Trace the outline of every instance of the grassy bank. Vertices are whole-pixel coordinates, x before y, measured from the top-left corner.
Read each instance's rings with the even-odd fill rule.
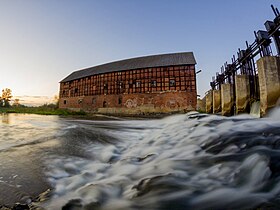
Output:
[[[87,119],[98,120],[105,120],[136,119],[140,120],[143,119],[159,119],[175,114],[181,114],[185,112],[155,113],[147,113],[131,114],[117,113],[111,114],[87,113],[83,111],[74,111],[65,109],[61,109],[57,108],[58,107],[53,104],[49,104],[51,105],[45,105],[37,107],[31,107],[21,106],[17,107],[13,106],[9,107],[0,107],[0,114],[7,113],[16,113],[29,114],[50,115],[69,116],[71,117]]]
[[[43,107],[7,107],[9,108],[1,107],[0,109],[0,113],[18,113],[31,114],[50,115],[60,115],[64,116],[81,115],[86,115],[86,113],[81,111],[77,112],[68,110],[42,106]]]

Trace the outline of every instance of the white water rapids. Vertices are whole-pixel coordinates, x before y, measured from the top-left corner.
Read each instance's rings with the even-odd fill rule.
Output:
[[[39,141],[42,154],[48,150],[47,154],[41,156],[42,172],[51,189],[50,197],[46,201],[35,204],[41,208],[53,210],[60,209],[98,209],[102,210],[117,209],[193,209],[197,210],[208,209],[252,209],[264,207],[264,209],[277,209],[280,205],[280,109],[275,109],[269,117],[258,119],[248,115],[229,117],[192,113],[181,115],[176,115],[157,120],[135,120],[103,121],[55,119],[57,129],[48,132],[48,149],[41,145],[47,144],[43,139]],[[44,126],[40,127],[41,132]]]

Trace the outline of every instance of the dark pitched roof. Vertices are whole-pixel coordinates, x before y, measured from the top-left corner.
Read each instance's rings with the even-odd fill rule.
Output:
[[[66,82],[97,74],[118,71],[130,70],[143,68],[156,67],[172,66],[181,65],[195,65],[196,63],[194,56],[192,52],[183,52],[179,53],[175,53],[147,56],[134,58],[117,61],[104,64],[84,69],[76,71],[72,73],[60,82]]]

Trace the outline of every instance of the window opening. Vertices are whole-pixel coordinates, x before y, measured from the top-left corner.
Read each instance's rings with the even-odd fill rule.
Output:
[[[169,82],[170,87],[174,87],[175,85],[176,84],[174,79],[171,79]]]
[[[151,86],[154,87],[156,87],[157,83],[156,80],[152,80],[151,82]]]
[[[141,85],[141,82],[140,81],[136,81],[136,86],[138,89]]]

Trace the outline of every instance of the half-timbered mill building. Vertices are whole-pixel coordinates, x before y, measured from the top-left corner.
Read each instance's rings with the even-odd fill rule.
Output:
[[[184,52],[182,53],[177,53],[147,56],[123,60],[75,71],[60,82],[59,107],[90,112],[105,113],[112,113],[135,114],[164,112],[185,111],[195,110],[197,101],[196,80],[195,66],[196,62],[192,52]]]

